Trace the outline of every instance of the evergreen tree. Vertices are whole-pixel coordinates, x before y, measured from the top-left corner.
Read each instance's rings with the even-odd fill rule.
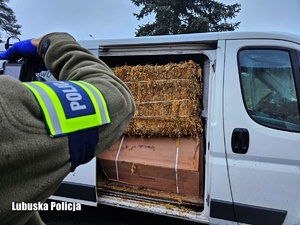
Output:
[[[20,28],[22,26],[17,24],[17,20],[15,16],[14,11],[6,4],[10,1],[8,0],[0,0],[0,42],[2,42],[1,38],[4,31],[7,35],[7,36],[11,36],[16,37],[21,34]]]
[[[240,10],[242,5],[238,4],[227,5],[214,0],[131,0],[135,6],[142,7],[140,13],[134,13],[134,16],[139,20],[153,13],[155,14],[155,21],[141,26],[137,29],[136,36],[147,36],[158,35],[173,34],[192,33],[205,32],[228,31],[232,31],[239,27],[240,22],[229,23],[227,19],[233,19]]]

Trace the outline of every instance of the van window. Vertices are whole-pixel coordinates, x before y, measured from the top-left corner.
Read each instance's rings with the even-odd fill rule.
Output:
[[[238,55],[241,86],[245,107],[252,119],[261,124],[270,127],[283,130],[300,132],[300,122],[298,102],[296,93],[294,77],[290,52],[286,50],[262,49],[245,49],[240,51]]]

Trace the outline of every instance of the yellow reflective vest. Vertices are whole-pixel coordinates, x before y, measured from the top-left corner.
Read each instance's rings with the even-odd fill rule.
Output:
[[[38,102],[42,110],[46,125],[48,128],[49,133],[51,137],[55,137],[82,130],[107,124],[111,122],[106,102],[101,92],[96,87],[89,83],[82,81],[50,81],[46,82],[34,81],[32,82],[24,82],[23,84],[31,90]]]

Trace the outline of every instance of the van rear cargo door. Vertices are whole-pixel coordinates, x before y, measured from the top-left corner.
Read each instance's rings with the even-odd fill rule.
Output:
[[[299,58],[300,45],[285,41],[265,40],[230,40],[226,42],[225,72],[224,81],[224,123],[226,152],[235,216],[238,222],[249,224],[300,224],[300,218],[300,168],[300,127],[299,104]]]

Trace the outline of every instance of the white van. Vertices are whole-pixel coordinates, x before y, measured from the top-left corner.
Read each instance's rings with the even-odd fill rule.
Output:
[[[126,65],[149,64],[155,65],[192,60],[202,67],[203,85],[202,112],[200,116],[204,124],[203,137],[204,148],[199,158],[200,171],[204,178],[198,182],[199,187],[189,186],[203,191],[197,199],[191,203],[178,200],[178,195],[174,198],[160,198],[147,193],[144,188],[136,188],[134,192],[127,191],[127,187],[122,189],[106,188],[100,185],[104,178],[109,184],[109,179],[99,175],[101,168],[98,158],[71,173],[53,198],[63,200],[66,193],[69,200],[82,199],[82,203],[103,204],[121,207],[210,224],[261,224],[265,225],[300,224],[300,82],[300,37],[281,33],[247,32],[226,32],[144,37],[124,39],[80,41],[81,45],[87,48],[111,67]],[[186,188],[190,183],[185,183]]]

